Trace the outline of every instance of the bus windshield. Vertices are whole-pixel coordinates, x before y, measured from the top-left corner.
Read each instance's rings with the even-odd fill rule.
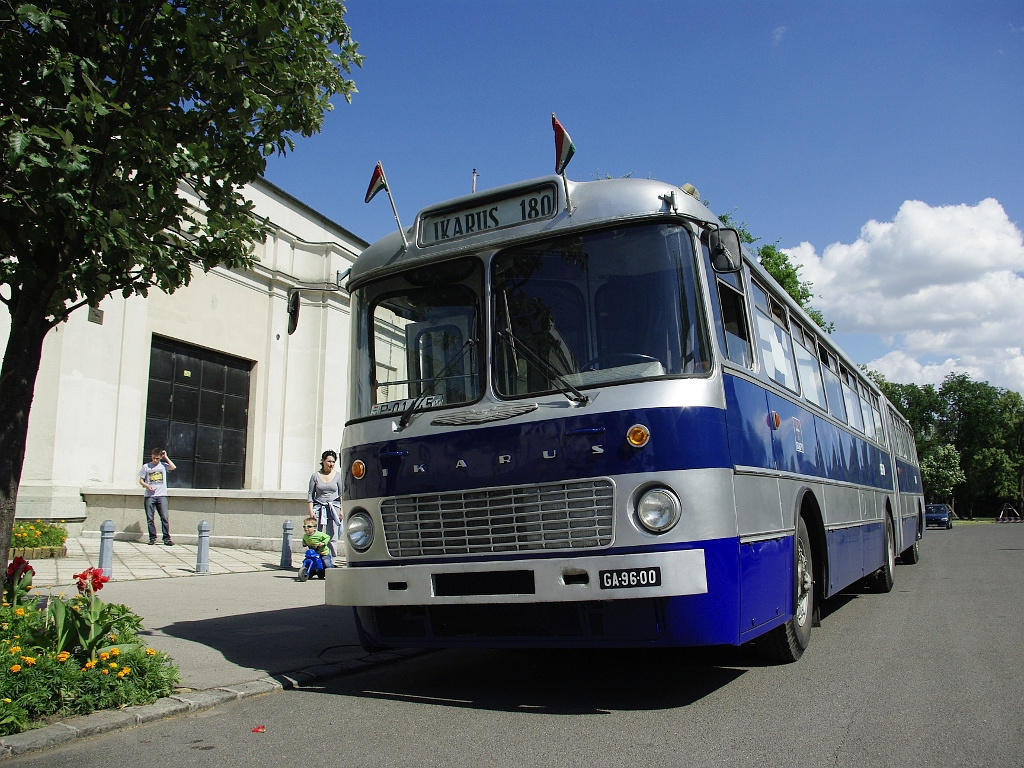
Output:
[[[357,291],[359,333],[355,350],[356,362],[354,416],[372,416],[402,413],[471,402],[480,399],[482,378],[480,374],[482,309],[482,266],[477,259],[462,259],[413,270],[376,282]]]
[[[692,242],[687,230],[678,225],[661,224],[620,227],[513,247],[497,254],[493,263],[495,390],[502,397],[530,396],[565,389],[566,384],[581,388],[616,382],[704,372],[710,369],[707,344],[698,303]]]

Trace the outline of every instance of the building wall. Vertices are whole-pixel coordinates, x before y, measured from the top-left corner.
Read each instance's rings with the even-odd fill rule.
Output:
[[[282,521],[306,515],[306,486],[324,448],[339,449],[346,412],[345,384],[348,372],[349,296],[335,287],[338,273],[347,270],[366,243],[272,185],[261,181],[245,190],[260,215],[269,218],[273,230],[265,243],[256,246],[257,265],[250,272],[217,268],[208,273],[195,272],[189,285],[169,296],[153,289],[147,298],[112,296],[101,301],[102,323],[93,322],[87,309],[78,310],[46,338],[30,419],[27,450],[17,508],[17,518],[64,520],[72,534],[94,534],[103,520],[114,519],[119,538],[140,538],[146,533],[141,491],[136,476],[151,446],[143,446],[151,344],[154,334],[252,361],[244,490],[170,489],[171,531],[184,542],[194,538],[199,520],[211,522],[214,541],[269,548],[279,546]],[[302,288],[299,326],[289,337],[286,301],[290,288]],[[0,316],[0,339],[6,344],[9,317]]]

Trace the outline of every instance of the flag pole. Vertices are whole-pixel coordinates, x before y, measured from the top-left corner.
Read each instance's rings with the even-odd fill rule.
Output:
[[[390,202],[393,212],[403,243],[403,250],[408,250],[409,244],[404,232],[391,191],[382,167],[381,165],[381,172],[384,183],[384,187]]]
[[[565,198],[567,216],[572,216],[572,207],[565,170],[576,149],[564,126],[557,119],[556,114],[552,111],[551,116],[552,126],[555,133],[556,172],[562,179]]]

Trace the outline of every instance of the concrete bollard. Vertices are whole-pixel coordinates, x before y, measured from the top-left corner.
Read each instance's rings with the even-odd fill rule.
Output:
[[[210,535],[211,526],[208,521],[203,520],[198,525],[198,540],[196,570],[196,574],[205,574],[209,573],[209,557]]]
[[[101,535],[98,566],[101,570],[103,576],[111,577],[112,571],[113,540],[114,536],[115,525],[112,520],[105,520],[100,526]]]
[[[294,523],[290,520],[286,520],[283,524],[283,534],[280,567],[283,569],[290,569],[293,567],[292,558],[292,540],[294,529]]]

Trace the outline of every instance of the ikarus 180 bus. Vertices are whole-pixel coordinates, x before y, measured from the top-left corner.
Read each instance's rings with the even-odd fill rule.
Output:
[[[884,592],[892,588],[896,558],[916,563],[924,527],[921,481],[910,428],[877,388],[742,247],[738,235],[701,204],[694,190],[652,180],[614,179],[575,183],[553,175],[452,200],[421,211],[412,227],[381,239],[357,258],[350,275],[353,325],[349,410],[342,449],[345,566],[327,575],[327,602],[353,607],[365,647],[657,647],[747,643],[777,660],[796,660],[808,644],[817,606],[859,579]]]

